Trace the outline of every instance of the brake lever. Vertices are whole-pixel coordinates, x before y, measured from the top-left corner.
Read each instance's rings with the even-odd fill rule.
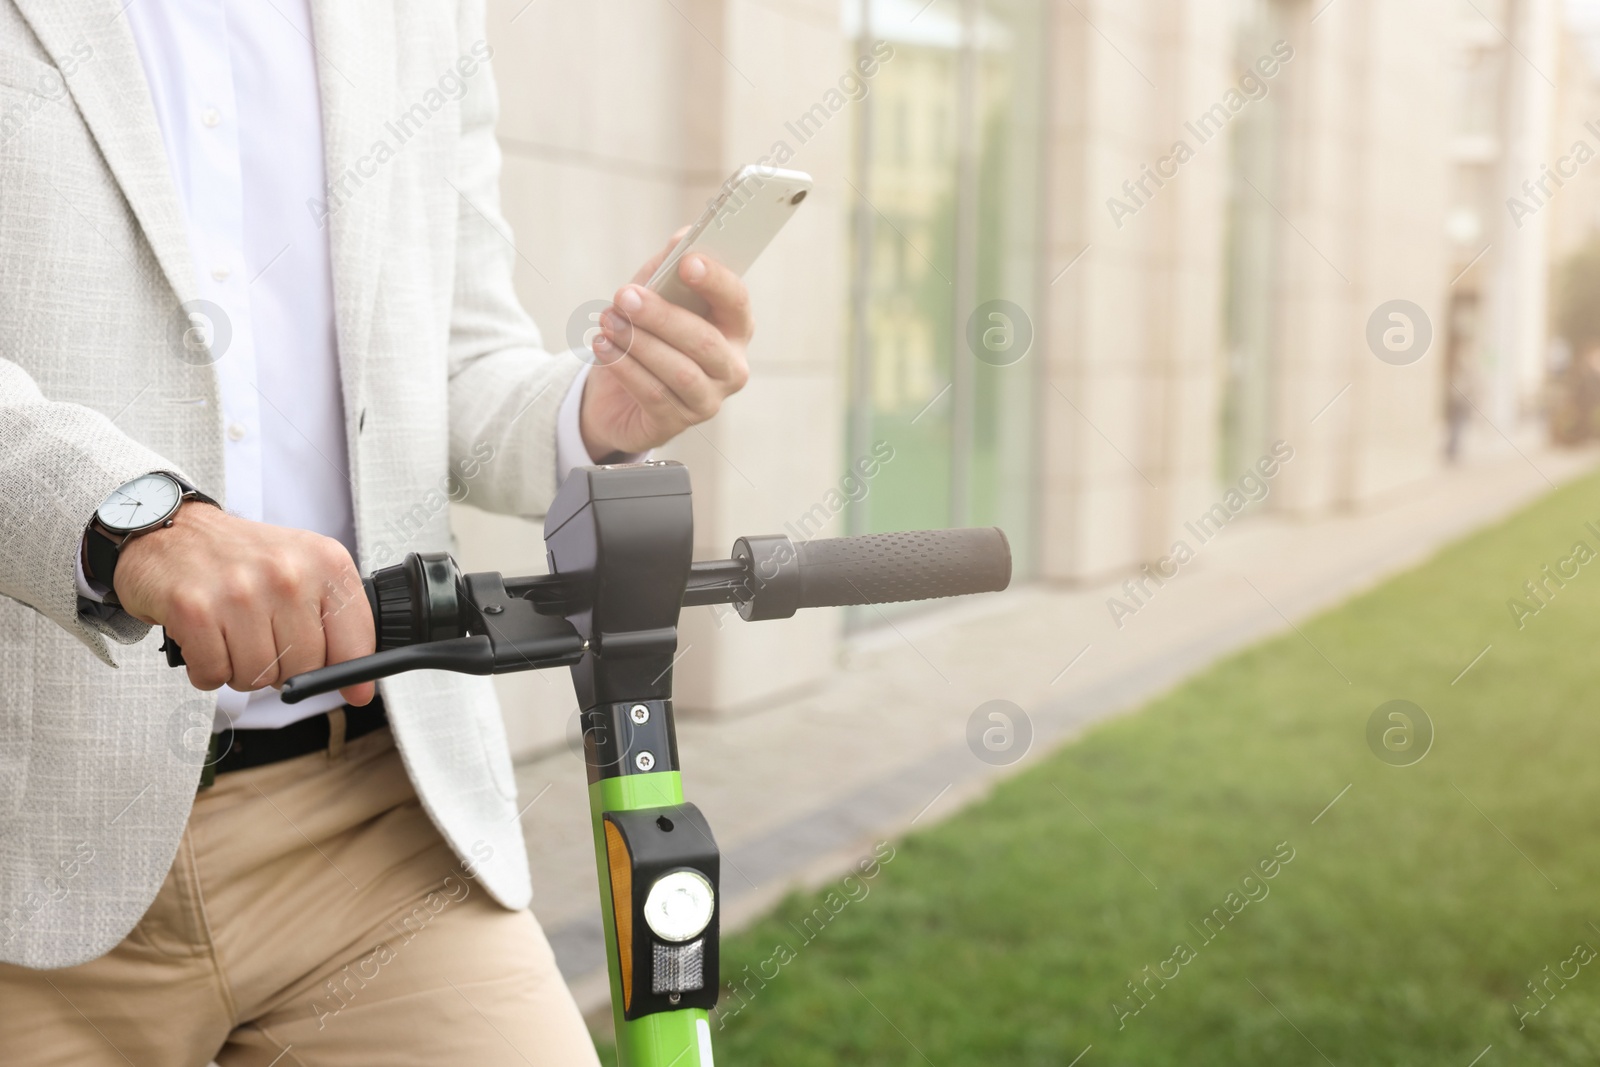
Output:
[[[434,669],[477,675],[494,674],[495,658],[492,639],[479,635],[398,647],[300,674],[286,680],[281,689],[281,698],[285,704],[294,704],[310,697],[413,670]]]
[[[474,675],[484,675],[569,666],[581,660],[589,645],[566,620],[554,619],[543,623],[537,630],[496,634],[494,624],[488,625],[493,636],[483,634],[401,646],[297,675],[285,681],[280,692],[284,703],[293,704],[316,695],[414,670],[441,670]],[[527,606],[529,616],[533,615],[532,605]]]

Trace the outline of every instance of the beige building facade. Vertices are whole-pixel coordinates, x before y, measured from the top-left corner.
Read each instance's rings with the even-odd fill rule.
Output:
[[[722,556],[741,533],[835,534],[925,526],[999,524],[1008,529],[1023,578],[1077,583],[1169,557],[1176,543],[1263,506],[1307,515],[1357,506],[1435,474],[1444,463],[1449,386],[1445,355],[1461,279],[1480,288],[1495,345],[1478,342],[1484,417],[1515,421],[1527,413],[1543,348],[1545,240],[1520,237],[1470,263],[1463,202],[1491,204],[1510,171],[1505,152],[1536,159],[1543,142],[1472,144],[1463,102],[1469,52],[1491,50],[1464,0],[677,0],[598,0],[580,5],[494,0],[488,26],[502,98],[503,193],[519,254],[519,290],[553,348],[582,336],[584,303],[608,297],[744,163],[765,159],[812,173],[817,192],[748,276],[758,318],[750,386],[715,419],[661,452],[692,468],[699,556]],[[687,712],[746,712],[828,677],[851,630],[884,624],[876,613],[819,612],[767,626],[695,608],[685,614],[676,682]],[[552,671],[501,679],[514,744],[524,753],[564,743],[575,729],[570,686]],[[466,566],[528,572],[543,568],[539,525],[461,507],[454,519]],[[1367,341],[1373,312],[1395,300],[1420,307],[1433,338],[1427,354],[1411,362],[1379,360]],[[1506,0],[1489,13],[1531,40],[1562,41],[1554,0]],[[1536,91],[1518,79],[1520,114],[1554,115],[1561,93]],[[1500,218],[1482,207],[1473,239],[1495,245]],[[1551,62],[1551,79],[1587,81],[1586,66]],[[1467,175],[1473,150],[1493,160],[1489,177]]]

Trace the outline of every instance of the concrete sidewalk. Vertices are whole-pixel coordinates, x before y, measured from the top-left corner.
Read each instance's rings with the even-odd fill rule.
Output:
[[[836,878],[876,842],[947,817],[1003,775],[1028,766],[1084,727],[1137,706],[1226,654],[1275,633],[1425,559],[1444,544],[1505,516],[1600,463],[1597,452],[1526,451],[1483,459],[1438,476],[1363,512],[1305,522],[1268,515],[1227,527],[1119,629],[1106,606],[1127,575],[1097,586],[1064,589],[1030,585],[919,617],[901,618],[852,642],[837,675],[821,688],[736,719],[679,721],[678,738],[687,796],[706,812],[723,851],[724,930],[747,924],[791,890]],[[582,755],[563,749],[517,768],[538,914],[584,1011],[596,1012],[608,999]],[[970,720],[980,705],[1000,698],[1023,708],[1034,736],[1027,755],[999,768],[979,760],[967,741]],[[1344,684],[1338,664],[1328,664],[1330,683]],[[1461,669],[1481,650],[1462,648]]]

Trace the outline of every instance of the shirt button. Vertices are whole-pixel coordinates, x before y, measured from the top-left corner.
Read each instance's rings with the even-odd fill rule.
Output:
[[[219,125],[221,121],[221,116],[219,111],[215,108],[207,108],[202,113],[201,118],[204,126],[213,128]]]
[[[212,269],[211,274],[215,281],[220,282],[225,282],[231,274],[230,268],[225,265],[218,265]]]
[[[243,424],[235,422],[229,425],[226,432],[230,440],[237,442],[243,440],[247,433],[247,429]]]

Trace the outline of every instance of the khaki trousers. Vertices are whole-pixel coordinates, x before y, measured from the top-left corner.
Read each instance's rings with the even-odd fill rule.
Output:
[[[464,870],[422,810],[386,728],[348,743],[337,759],[324,752],[223,776],[199,795],[174,864],[153,906],[126,939],[106,956],[76,967],[42,971],[0,964],[0,1062],[10,1067],[133,1065],[140,1067],[281,1067],[598,1065],[592,1043],[542,931],[530,913],[504,910]]]

